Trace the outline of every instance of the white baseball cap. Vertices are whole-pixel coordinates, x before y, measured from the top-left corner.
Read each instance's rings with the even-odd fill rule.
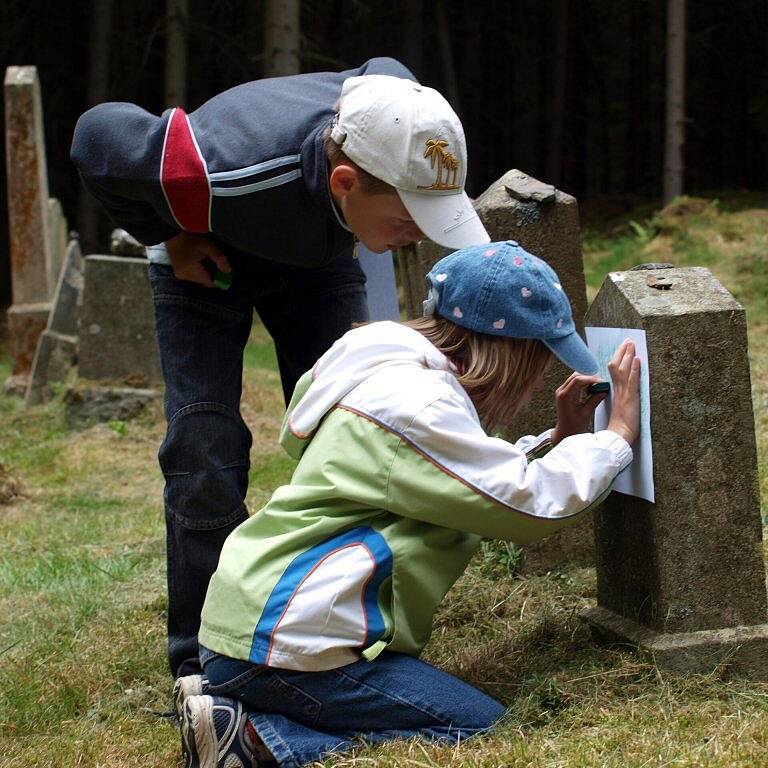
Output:
[[[368,75],[346,79],[342,88],[340,110],[330,134],[347,157],[376,178],[394,187],[419,228],[433,241],[450,248],[460,248],[489,242],[490,238],[464,190],[467,168],[466,144],[462,125],[450,105],[438,91],[406,79],[383,75]]]

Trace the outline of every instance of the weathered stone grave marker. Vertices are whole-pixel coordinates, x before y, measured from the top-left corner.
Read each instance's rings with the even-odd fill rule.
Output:
[[[25,389],[39,337],[46,326],[55,279],[50,261],[50,248],[48,226],[48,185],[43,130],[43,122],[40,89],[36,67],[7,67],[4,84],[6,134],[6,158],[12,288],[13,303],[8,312],[10,353],[14,361],[12,376]]]
[[[583,318],[586,311],[586,291],[579,235],[578,205],[575,198],[537,180],[518,170],[510,170],[494,183],[475,201],[474,206],[493,241],[514,240],[527,250],[545,260],[558,274],[564,289],[571,302],[577,328],[583,336]],[[587,518],[574,526],[563,530],[543,542],[525,547],[524,569],[530,571],[547,571],[569,563],[594,564],[594,550],[592,520]],[[401,249],[399,263],[405,290],[406,309],[409,317],[420,316],[425,292],[424,276],[435,262],[449,251],[431,242],[424,241],[417,247]],[[534,398],[527,410],[518,417],[510,427],[509,434],[515,438],[525,434],[538,434],[555,424],[553,391],[571,372],[557,360],[548,371],[544,387]]]
[[[85,258],[83,304],[78,341],[78,384],[65,392],[65,418],[70,427],[84,427],[101,421],[122,420],[136,416],[149,403],[160,399],[160,391],[157,387],[162,381],[157,347],[154,334],[152,297],[147,272],[147,259],[106,255],[90,255]]]
[[[53,391],[52,385],[57,382],[63,382],[76,361],[77,351],[77,340],[82,303],[83,283],[83,259],[78,239],[72,239],[67,250],[67,254],[60,274],[46,329],[40,336],[26,394],[26,405],[33,405],[49,399]]]
[[[142,386],[158,384],[162,381],[153,324],[153,308],[146,259],[103,255],[88,255],[85,260],[85,274],[82,318],[79,338],[78,375],[84,379],[107,381],[131,381]]]
[[[648,347],[655,493],[655,503],[613,492],[596,514],[598,605],[584,614],[597,633],[630,642],[651,651],[659,665],[680,671],[709,672],[722,663],[737,673],[768,680],[768,615],[745,312],[706,268],[613,272],[605,281],[585,320],[588,326],[637,328],[645,330]]]

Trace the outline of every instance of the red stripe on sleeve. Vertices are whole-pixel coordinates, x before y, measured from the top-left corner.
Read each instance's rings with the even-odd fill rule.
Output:
[[[209,228],[210,189],[205,166],[193,137],[185,112],[179,108],[175,108],[171,116],[163,152],[163,162],[161,168],[161,183],[171,211],[181,227],[189,232],[207,233]]]

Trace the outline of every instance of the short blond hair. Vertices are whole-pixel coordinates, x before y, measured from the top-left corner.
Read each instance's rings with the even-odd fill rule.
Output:
[[[392,186],[372,175],[366,171],[348,157],[337,143],[330,137],[330,129],[325,133],[324,142],[325,152],[332,169],[342,164],[351,166],[356,169],[359,175],[362,190],[367,194],[396,194],[396,189]]]
[[[491,433],[507,428],[516,414],[526,402],[534,387],[543,375],[553,358],[553,353],[538,339],[522,339],[478,333],[464,328],[438,315],[432,315],[405,322],[405,324],[417,330],[450,359],[457,369],[457,379],[474,404],[484,429]]]

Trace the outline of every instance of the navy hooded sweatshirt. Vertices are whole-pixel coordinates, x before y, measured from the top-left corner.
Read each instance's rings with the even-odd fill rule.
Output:
[[[74,133],[71,155],[88,190],[100,201],[116,224],[147,245],[159,244],[182,231],[208,234],[220,242],[247,254],[291,265],[315,268],[350,250],[354,238],[339,219],[328,187],[328,166],[323,143],[346,78],[377,73],[415,79],[403,65],[391,58],[375,58],[354,70],[305,74],[250,82],[222,92],[188,115],[180,108],[169,109],[158,117],[131,103],[104,103],[93,108],[80,117]]]

